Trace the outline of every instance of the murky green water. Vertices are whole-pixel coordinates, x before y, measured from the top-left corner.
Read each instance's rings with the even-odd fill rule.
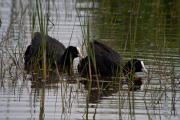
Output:
[[[31,39],[32,21],[32,14],[35,8],[32,9],[33,2],[29,2],[25,0],[0,0],[0,18],[2,23],[0,29],[0,118],[2,120],[22,120],[26,119],[31,120],[43,119],[52,120],[80,120],[84,119],[105,120],[129,120],[133,119],[140,120],[179,120],[180,114],[180,31],[179,14],[180,12],[179,1],[158,0],[150,1],[145,1],[107,0],[90,2],[78,0],[63,0],[50,2],[48,34],[57,39],[66,46],[70,45],[81,46],[83,40],[88,38],[93,39],[97,39],[110,46],[120,53],[123,57],[125,61],[133,57],[144,60],[149,72],[148,75],[141,73],[137,74],[142,77],[144,84],[140,90],[133,92],[128,92],[127,87],[120,88],[117,84],[107,90],[92,89],[90,93],[85,86],[79,82],[80,77],[74,77],[70,78],[66,76],[62,76],[61,80],[53,83],[46,83],[45,88],[36,83],[31,82],[28,75],[23,72],[23,55],[27,45],[30,44]],[[39,31],[38,23],[38,19],[36,24],[35,31]],[[75,59],[75,68],[79,60]],[[47,9],[43,11],[47,13]]]

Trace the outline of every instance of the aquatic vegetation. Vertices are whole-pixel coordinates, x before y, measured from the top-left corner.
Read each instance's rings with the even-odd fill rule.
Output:
[[[0,117],[3,119],[52,119],[62,119],[66,120],[73,119],[104,119],[120,119],[124,120],[131,119],[131,120],[138,119],[178,119],[180,109],[179,104],[179,83],[177,74],[180,72],[179,57],[180,49],[179,42],[179,28],[178,15],[180,7],[179,1],[169,1],[165,0],[149,1],[127,1],[111,0],[93,1],[71,0],[61,1],[55,0],[51,1],[37,0],[23,0],[17,1],[4,0],[0,1],[1,10],[0,21],[1,19],[0,34],[0,81],[1,89],[0,102],[3,110],[0,114],[7,114]],[[53,76],[51,81],[46,81],[47,77],[47,69],[46,48],[45,35],[48,34],[56,38],[66,46],[71,45],[81,47],[85,57],[88,53],[92,59],[93,57],[90,47],[91,40],[99,40],[103,43],[111,47],[123,56],[125,61],[136,58],[143,60],[148,70],[148,74],[138,73],[137,77],[131,76],[132,80],[135,78],[142,80],[142,84],[141,88],[137,90],[130,87],[131,83],[121,82],[116,80],[109,82],[110,81],[99,82],[101,79],[95,77],[96,83],[92,83],[92,77],[86,78],[88,84],[84,84],[79,81],[85,79],[78,74],[76,69],[74,69],[75,74],[72,76],[63,75]],[[38,31],[42,34],[40,55],[42,59],[42,82],[31,81],[31,75],[25,73],[24,69],[24,55],[26,48],[32,41],[34,31]],[[78,59],[75,59],[73,67],[77,68]]]

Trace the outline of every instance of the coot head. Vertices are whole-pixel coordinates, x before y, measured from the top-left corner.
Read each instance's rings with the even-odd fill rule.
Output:
[[[81,57],[81,53],[79,48],[78,47],[70,46],[68,47],[67,47],[64,53],[64,57],[68,57],[66,58],[70,57],[69,58],[71,57],[73,59],[77,57]]]
[[[67,47],[63,55],[63,56],[58,57],[61,59],[58,59],[57,64],[60,72],[61,71],[67,71],[67,72],[69,75],[73,73],[73,60],[78,57],[81,57],[81,53],[79,48],[78,47],[71,46]]]
[[[133,59],[129,61],[128,61],[123,68],[123,72],[125,76],[126,75],[130,73],[133,74],[131,73],[140,72],[146,72],[147,74],[147,70],[144,65],[144,62],[137,59]]]

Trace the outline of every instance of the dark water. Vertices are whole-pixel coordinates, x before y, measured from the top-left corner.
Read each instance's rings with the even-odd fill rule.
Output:
[[[0,0],[0,18],[2,22],[0,29],[0,116],[0,120],[22,120],[26,119],[31,120],[41,119],[58,120],[78,120],[83,119],[106,120],[129,120],[133,119],[140,120],[179,120],[180,114],[180,26],[179,19],[180,5],[179,1],[158,0],[156,1],[129,1],[109,0],[89,2],[78,0],[56,1],[50,2],[48,34],[57,39],[67,46],[72,45],[81,47],[83,39],[97,39],[117,50],[123,57],[125,61],[133,57],[135,57],[143,60],[148,70],[148,74],[138,73],[142,78],[144,84],[140,90],[133,92],[128,92],[127,87],[120,88],[117,84],[107,90],[95,89],[88,91],[87,87],[78,81],[83,78],[62,76],[59,81],[52,83],[46,83],[45,88],[37,83],[31,82],[28,75],[23,72],[23,55],[27,45],[30,43],[32,26],[32,13],[35,8],[32,8],[32,3],[22,0]],[[35,31],[39,31],[38,22],[36,24]],[[75,59],[75,68],[79,60]],[[47,13],[47,9],[43,11]]]

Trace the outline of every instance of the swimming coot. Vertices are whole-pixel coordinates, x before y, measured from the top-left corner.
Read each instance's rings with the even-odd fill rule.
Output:
[[[78,71],[82,77],[83,76],[86,77],[90,75],[97,75],[103,77],[110,77],[115,76],[113,77],[119,76],[121,72],[125,75],[123,76],[127,76],[136,72],[138,72],[147,71],[144,65],[143,61],[141,61],[137,59],[133,59],[129,61],[123,66],[123,64],[121,56],[119,54],[109,47],[95,40],[91,42],[90,43],[90,49],[93,57],[92,57],[89,55],[79,61],[81,62],[78,65]]]
[[[77,47],[71,46],[67,47],[67,48],[61,43],[57,40],[47,35],[45,36],[46,46],[46,64],[48,69],[56,69],[54,68],[58,67],[59,72],[67,72],[70,74],[72,66],[73,66],[73,59],[79,56],[80,55],[80,51]],[[38,32],[35,33],[31,43],[27,48],[24,55],[24,59],[25,63],[24,62],[25,69],[28,73],[31,72],[32,72],[36,69],[41,69],[42,67],[42,55],[40,54],[42,49],[41,44],[42,35]]]

